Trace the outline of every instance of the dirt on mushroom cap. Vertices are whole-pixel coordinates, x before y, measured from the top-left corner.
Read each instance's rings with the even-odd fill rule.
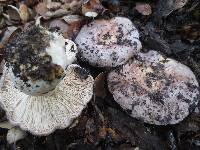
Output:
[[[34,81],[35,80],[41,79],[45,81],[51,81],[55,79],[56,78],[61,78],[64,71],[60,66],[52,63],[52,59],[50,55],[48,55],[45,51],[47,46],[48,48],[50,41],[50,36],[42,29],[36,26],[30,26],[32,27],[28,28],[20,34],[14,38],[13,39],[7,46],[4,51],[5,59],[7,63],[8,61],[8,65],[12,66],[14,75],[20,77],[25,82],[30,79]]]
[[[54,89],[57,84],[61,81],[65,74],[65,70],[67,66],[71,64],[76,60],[77,48],[74,42],[70,40],[66,39],[60,34],[57,32],[52,32],[40,26],[31,25],[26,28],[23,32],[14,38],[5,48],[5,54],[4,52],[7,67],[11,70],[12,80],[15,84],[15,87],[25,93],[29,95],[40,95],[44,93],[48,92]]]
[[[147,123],[160,125],[175,124],[181,121],[194,109],[198,102],[199,92],[198,88],[199,86],[195,76],[191,70],[186,66],[177,62],[177,61],[164,57],[155,51],[150,51],[145,54],[140,53],[135,60],[131,60],[125,65],[121,68],[113,71],[108,75],[108,86],[111,93],[112,93],[115,100],[118,103],[133,117],[140,119]]]
[[[113,67],[124,64],[125,62],[135,54],[138,53],[141,48],[141,44],[139,40],[139,34],[137,30],[133,24],[129,19],[122,17],[116,17],[109,20],[96,20],[92,22],[87,25],[83,26],[81,30],[75,40],[75,41],[78,45],[80,56],[83,60],[88,61],[91,65],[101,67]]]

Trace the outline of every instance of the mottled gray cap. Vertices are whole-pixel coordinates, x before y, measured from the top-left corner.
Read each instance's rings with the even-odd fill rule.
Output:
[[[138,53],[141,48],[141,44],[139,40],[139,34],[137,30],[133,24],[129,19],[122,17],[116,17],[109,20],[102,19],[100,20],[96,20],[82,27],[82,28],[75,40],[76,43],[79,49],[79,53],[81,58],[85,61],[89,62],[90,65],[101,67],[113,67],[124,64],[126,62],[135,54]]]
[[[117,69],[109,73],[108,78],[108,86],[110,91],[113,95],[115,101],[133,117],[142,120],[147,123],[159,125],[175,124],[181,121],[194,109],[197,104],[199,100],[199,86],[195,76],[191,70],[186,66],[172,59],[165,58],[156,51],[150,51],[147,53],[141,53],[134,59],[129,60],[127,64],[126,64],[119,69]]]

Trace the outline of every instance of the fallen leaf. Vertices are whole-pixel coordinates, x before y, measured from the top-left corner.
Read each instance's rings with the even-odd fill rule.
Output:
[[[4,63],[6,62],[2,61],[1,54],[1,50],[0,52],[0,76],[3,72]],[[0,109],[0,119],[2,116],[1,112],[2,114],[1,109],[0,107]],[[0,126],[1,128],[1,124],[0,122]]]
[[[71,23],[68,30],[67,35],[68,38],[73,39],[75,36],[76,38],[76,36],[78,33],[82,25],[82,22],[81,21],[77,21],[72,23]]]
[[[37,13],[38,14],[42,16],[43,16],[47,13],[45,12],[48,12],[48,7],[47,9],[46,3],[42,2],[41,2],[36,5],[35,10]]]
[[[58,29],[60,33],[61,32],[63,35],[66,34],[67,31],[68,33],[69,25],[66,24],[68,23],[64,23],[66,22],[60,19],[55,19],[51,21],[49,25],[49,28],[52,29]]]
[[[107,134],[107,130],[105,126],[104,126],[100,128],[99,131],[99,136],[101,139],[105,139]]]
[[[193,40],[197,40],[200,36],[199,24],[197,22],[196,24],[192,24],[183,26],[182,30],[181,28],[181,33],[180,33],[184,39]]]
[[[105,10],[105,9],[99,0],[85,0],[82,6],[82,14],[88,17],[93,17],[93,18],[97,16],[99,13],[103,13]]]
[[[105,82],[106,78],[104,73],[100,73],[95,79],[95,95],[98,97],[105,98],[107,94],[107,92],[105,86]]]
[[[29,8],[29,6],[33,6],[37,4],[39,1],[40,0],[25,0],[24,2]]]
[[[2,54],[1,49],[3,49],[4,45],[0,43],[0,57]],[[1,59],[0,58],[0,60],[1,60]]]
[[[56,17],[60,17],[64,15],[66,15],[70,13],[70,11],[65,9],[59,9],[55,11],[48,11],[42,16],[46,19],[48,19]]]
[[[100,128],[99,133],[100,138],[105,139],[106,137],[107,136],[108,136],[114,140],[115,141],[116,141],[120,140],[120,136],[116,133],[116,131],[111,128],[107,128],[104,126]]]
[[[66,15],[68,16],[63,16],[62,18],[66,23],[71,24],[75,22],[80,21],[82,20],[81,16],[77,15]]]
[[[8,5],[7,8],[6,15],[7,13],[8,17],[7,19],[11,21],[18,22],[22,21],[21,20],[19,12],[19,9],[14,6],[10,5]]]
[[[48,5],[46,7],[48,8],[46,9],[53,10],[53,11],[59,9],[61,7],[61,3],[59,2],[50,2],[46,4]]]
[[[22,21],[23,22],[27,22],[28,21],[30,17],[28,7],[24,4],[20,4],[19,10],[19,14]]]
[[[72,11],[76,11],[80,9],[82,5],[82,0],[74,0],[69,3],[69,7]]]
[[[179,9],[185,6],[188,1],[189,0],[175,0],[175,5],[174,6],[175,10],[178,9]]]
[[[0,15],[2,15],[3,11],[3,7],[4,6],[0,5]]]
[[[5,19],[4,18],[0,16],[0,29],[4,28],[6,25]]]
[[[150,15],[152,13],[151,6],[149,4],[145,3],[136,3],[136,5],[135,9],[140,13],[143,15]]]
[[[0,128],[9,129],[13,128],[13,125],[12,125],[7,121],[3,122],[0,123]]]
[[[107,8],[108,6],[109,11],[111,11],[113,13],[117,13],[121,10],[122,6],[121,8],[121,4],[120,0],[107,0],[106,3]]]
[[[16,35],[20,30],[21,32],[21,29],[17,27],[13,26],[9,27],[7,27],[7,29],[4,33],[3,37],[0,42],[0,44],[4,45],[12,39],[12,37]]]
[[[186,4],[188,0],[160,0],[157,4],[157,15],[162,17],[166,17],[174,11],[181,8],[186,5]]]
[[[19,140],[25,138],[26,136],[27,135],[25,131],[24,131],[19,128],[15,127],[14,127],[10,129],[7,134],[7,140],[9,144],[15,143]]]

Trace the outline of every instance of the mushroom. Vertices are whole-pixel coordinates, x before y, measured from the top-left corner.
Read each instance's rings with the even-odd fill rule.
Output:
[[[60,129],[68,127],[76,117],[78,117],[91,99],[93,94],[93,78],[83,69],[77,65],[69,65],[66,71],[66,74],[62,81],[57,85],[55,89],[45,94],[37,96],[28,95],[22,92],[15,88],[13,84],[9,75],[9,70],[5,69],[2,79],[4,84],[1,85],[0,96],[0,102],[7,114],[9,121],[14,125],[20,126],[23,130],[27,130],[36,135],[47,135],[51,133],[56,129]]]
[[[36,135],[47,135],[51,133],[56,129],[62,129],[68,127],[74,119],[78,117],[91,99],[93,94],[93,87],[94,81],[87,71],[75,64],[71,64],[76,60],[76,46],[72,41],[66,40],[59,34],[50,32],[44,28],[36,27],[28,29],[24,32],[15,38],[13,40],[5,49],[5,57],[6,63],[0,83],[0,103],[4,110],[6,111],[7,117],[13,125],[20,126],[23,130],[27,130]]]
[[[141,53],[134,59],[129,60],[127,64],[124,65],[120,68],[114,70],[109,73],[107,78],[109,90],[113,95],[115,101],[133,117],[140,119],[147,123],[159,125],[175,124],[181,121],[194,109],[197,104],[199,100],[199,85],[195,76],[191,70],[186,66],[172,59],[163,57],[162,55],[155,51],[150,51],[147,53]]]
[[[56,85],[61,81],[67,66],[72,63],[76,60],[77,47],[71,40],[65,39],[62,35],[55,32],[51,32],[41,27],[36,26],[32,26],[27,29],[18,36],[11,41],[5,49],[5,59],[7,63],[8,67],[12,68],[10,74],[16,88],[27,94],[32,95],[39,95],[47,92],[55,88]]]
[[[139,34],[137,30],[133,24],[129,19],[122,17],[116,17],[109,20],[102,19],[100,20],[96,20],[92,22],[87,25],[83,26],[75,40],[76,43],[79,49],[79,52],[80,58],[92,65],[94,66],[103,67],[115,67],[123,64],[129,60],[133,55],[138,53],[141,48],[141,44],[139,40]]]

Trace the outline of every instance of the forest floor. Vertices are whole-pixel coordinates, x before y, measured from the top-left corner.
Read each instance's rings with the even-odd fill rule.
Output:
[[[57,1],[58,4],[53,4],[47,7],[45,2],[30,0],[23,0],[25,1],[15,0],[11,1],[7,0],[0,0],[0,62],[3,58],[3,49],[12,37],[23,29],[28,24],[35,22],[35,16],[43,16],[42,22],[45,27],[58,27],[65,37],[73,40],[76,36],[82,25],[90,22],[95,19],[106,18],[110,18],[116,16],[123,16],[129,18],[135,25],[139,32],[141,41],[143,46],[142,51],[155,50],[170,58],[177,60],[191,68],[200,83],[200,0],[162,0],[158,1],[152,0],[102,0],[101,4],[97,4],[95,0],[84,0],[83,4],[90,1],[91,5],[89,9],[93,9],[93,5],[102,5],[106,9],[98,14],[97,18],[90,18],[84,17],[82,9],[83,5],[80,1],[70,0],[62,0],[62,5],[69,4],[69,10],[55,13],[58,9],[61,9],[61,2]],[[48,136],[38,137],[28,133],[24,139],[18,141],[14,144],[8,144],[6,138],[8,129],[0,128],[0,150],[12,149],[25,150],[50,150],[75,149],[79,150],[92,149],[113,150],[111,149],[130,150],[192,150],[196,150],[200,149],[200,105],[185,119],[176,125],[160,126],[146,124],[127,115],[119,105],[114,100],[112,96],[108,91],[105,78],[107,72],[102,68],[95,68],[90,66],[86,63],[81,62],[80,64],[89,70],[94,78],[96,78],[95,95],[81,115],[75,122],[74,128],[68,128],[61,130],[57,130]],[[71,23],[70,25],[65,22],[62,17],[71,14],[81,15],[82,19]],[[0,122],[6,121],[6,117],[4,111],[0,108]],[[12,6],[18,8],[18,13]],[[51,14],[46,12],[51,10]]]

